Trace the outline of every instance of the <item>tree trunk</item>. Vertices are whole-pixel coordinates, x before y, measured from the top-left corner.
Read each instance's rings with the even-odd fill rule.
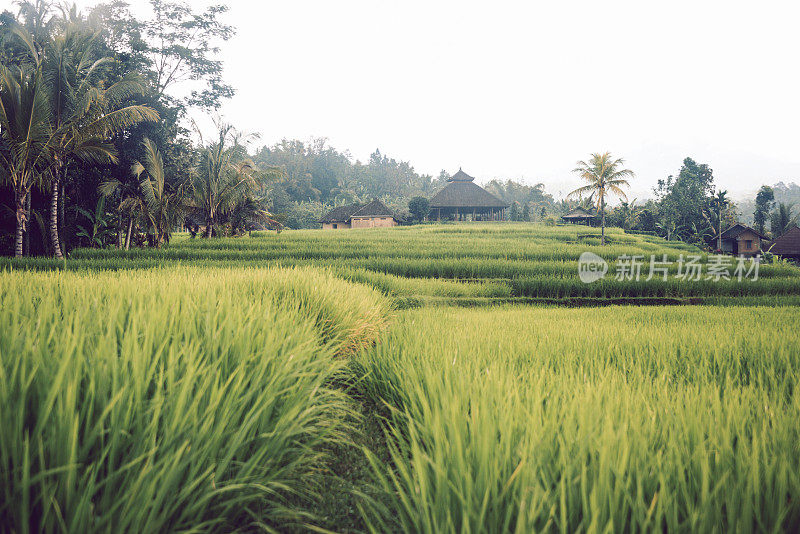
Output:
[[[132,216],[129,220],[125,241],[125,250],[129,250],[131,238],[133,222]]]
[[[718,233],[717,246],[717,250],[722,250],[722,241],[721,234],[722,218],[721,220],[722,215],[722,211],[721,206],[718,215]]]
[[[15,191],[15,203],[16,223],[15,246],[15,257],[19,258],[23,256],[23,246],[25,230],[27,218],[25,209],[27,193],[24,191]]]
[[[54,255],[57,259],[62,259],[63,257],[58,230],[59,193],[60,183],[60,173],[56,172],[53,184],[52,185],[50,207],[50,221],[49,228],[50,240]]]
[[[24,229],[24,256],[30,256],[30,246],[31,214],[31,207],[32,195],[30,191],[28,191],[25,198],[25,219],[26,223]]]
[[[212,237],[213,227],[213,219],[209,218],[207,221],[207,225],[205,235],[206,239]]]
[[[64,182],[66,180],[61,180],[60,186],[59,201],[59,213],[58,220],[60,221],[59,232],[59,241],[62,246],[62,253],[67,251],[67,247],[64,238],[64,229],[66,225],[65,212],[65,192],[66,190]]]
[[[605,227],[605,200],[603,196],[601,199],[601,246],[605,246],[605,231],[604,233]]]

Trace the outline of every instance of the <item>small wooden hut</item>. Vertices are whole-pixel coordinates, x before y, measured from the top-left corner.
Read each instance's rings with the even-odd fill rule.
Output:
[[[436,220],[477,221],[496,221],[505,220],[505,213],[509,205],[474,183],[474,178],[460,170],[448,180],[448,184],[435,195],[430,201],[430,209],[429,219]]]
[[[762,244],[769,240],[765,236],[753,229],[739,223],[737,223],[722,232],[721,236],[715,237],[715,241],[721,237],[721,241],[722,247],[721,252],[735,255],[753,256],[759,254],[762,249]]]

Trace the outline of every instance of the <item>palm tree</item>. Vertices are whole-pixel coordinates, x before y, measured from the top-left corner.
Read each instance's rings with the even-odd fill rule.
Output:
[[[99,191],[103,198],[119,194],[119,202],[117,206],[118,218],[118,230],[119,234],[118,241],[119,247],[129,251],[134,224],[137,220],[146,218],[145,214],[147,209],[141,194],[141,188],[135,176],[131,176],[130,180],[121,181],[117,179],[111,179],[100,184]],[[124,230],[124,237],[121,235]]]
[[[163,244],[169,242],[171,229],[177,224],[182,213],[183,193],[182,186],[171,192],[166,185],[164,167],[162,157],[155,144],[149,139],[144,139],[143,144],[145,151],[144,165],[137,160],[133,165],[131,171],[139,182],[147,218],[152,226],[155,246],[159,247]]]
[[[578,166],[573,171],[589,184],[581,187],[569,193],[568,198],[582,197],[588,193],[590,199],[594,198],[601,215],[601,245],[605,245],[605,214],[606,198],[611,192],[626,201],[626,194],[621,190],[621,186],[630,187],[626,179],[634,177],[633,171],[621,167],[625,162],[621,159],[613,159],[611,153],[607,152],[603,154],[593,153],[588,162],[582,161],[577,162]]]
[[[18,26],[11,32],[26,49],[27,59],[41,74],[42,90],[46,95],[51,135],[48,141],[49,161],[47,172],[42,174],[40,184],[50,186],[50,218],[49,231],[51,246],[56,257],[63,258],[58,231],[58,197],[68,162],[74,159],[104,163],[117,163],[116,151],[110,140],[112,136],[141,122],[159,120],[158,113],[148,107],[139,105],[121,106],[123,102],[136,95],[144,93],[144,87],[136,81],[124,79],[104,88],[106,67],[115,61],[110,57],[98,58],[95,52],[97,35],[89,33],[78,24],[67,20],[65,15],[60,33],[49,39],[48,32],[40,31],[37,37]],[[47,7],[25,3],[33,14]]]
[[[631,202],[623,201],[619,208],[619,217],[624,230],[630,230],[638,224],[640,214],[642,211],[642,207],[636,205],[637,199],[633,199]]]
[[[14,192],[14,203],[16,220],[15,257],[23,256],[23,238],[29,216],[26,205],[30,192],[51,160],[49,142],[52,132],[50,120],[51,114],[40,65],[17,67],[0,66],[0,151],[0,180],[10,184]]]
[[[74,159],[104,163],[117,163],[116,151],[110,140],[112,136],[142,122],[159,120],[158,113],[148,107],[139,105],[119,105],[135,95],[144,93],[144,87],[134,80],[122,80],[104,88],[105,68],[115,61],[110,57],[96,58],[96,35],[90,34],[74,23],[67,23],[63,31],[47,43],[44,56],[43,69],[46,80],[52,114],[53,135],[50,142],[52,157],[48,178],[50,189],[50,219],[49,230],[51,245],[56,257],[62,257],[58,228],[58,199],[60,187],[63,182],[67,164]]]
[[[141,218],[150,226],[153,236],[153,244],[157,247],[169,242],[171,229],[179,222],[184,210],[184,196],[183,187],[172,189],[167,185],[162,155],[153,141],[146,138],[142,144],[144,152],[143,162],[135,161],[131,168],[132,182],[113,179],[103,182],[98,190],[105,197],[119,193],[121,197],[119,208],[120,218],[128,221],[124,243],[125,249],[129,249],[134,219]]]
[[[205,237],[212,236],[218,216],[228,213],[240,202],[253,192],[261,185],[263,176],[256,168],[254,163],[247,158],[245,147],[239,143],[239,137],[230,125],[219,124],[219,141],[201,150],[201,163],[195,170],[191,179],[190,191],[193,207],[206,221]]]
[[[722,233],[723,213],[730,203],[730,202],[727,198],[727,191],[720,191],[712,198],[711,205],[712,209],[715,210],[716,222],[717,250],[722,250]],[[712,222],[712,228],[714,226]],[[708,217],[706,217],[707,221]]]

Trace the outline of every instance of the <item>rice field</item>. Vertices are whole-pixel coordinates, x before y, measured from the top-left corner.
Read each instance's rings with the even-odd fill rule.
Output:
[[[613,280],[619,255],[710,258],[688,245],[610,230],[610,246],[600,248],[596,229],[522,224],[442,225],[344,232],[290,231],[216,240],[177,238],[166,249],[114,250],[79,249],[63,263],[43,258],[0,262],[0,532],[29,532],[290,530],[350,532],[797,531],[800,527],[800,335],[800,269],[783,263],[761,265],[758,280],[680,280],[672,264],[666,280]],[[577,257],[588,250],[609,261],[609,277],[587,285],[578,278]]]
[[[254,233],[249,237],[209,240],[177,238],[171,246],[160,250],[142,249],[128,251],[87,249],[73,251],[67,269],[111,270],[155,267],[169,264],[216,266],[307,266],[331,269],[343,278],[372,285],[392,297],[412,298],[425,297],[516,299],[617,298],[655,298],[786,297],[790,299],[800,294],[800,269],[781,263],[760,265],[757,280],[707,280],[705,274],[696,280],[678,279],[678,260],[695,256],[706,267],[713,259],[692,246],[651,236],[631,235],[616,229],[608,229],[609,246],[600,247],[598,229],[578,226],[556,227],[521,223],[517,224],[431,225],[372,230],[365,232],[327,232],[309,230],[274,233]],[[609,263],[608,275],[601,281],[586,285],[578,277],[578,258],[582,252],[593,252]],[[616,280],[621,257],[638,256],[642,262],[640,280]],[[667,280],[659,275],[647,281],[650,257],[669,262]],[[33,259],[21,264],[33,269],[65,268],[56,261]],[[735,278],[733,264],[728,271]]]
[[[368,377],[361,385],[363,395],[388,406],[387,423],[391,452],[389,461],[373,460],[374,473],[390,500],[368,508],[369,525],[376,531],[428,532],[639,531],[796,531],[800,524],[800,398],[796,388],[800,374],[800,318],[793,308],[583,308],[508,307],[500,309],[425,309],[404,311],[385,341],[355,358],[356,373]]]
[[[326,273],[308,269],[168,269],[113,272],[0,273],[0,494],[0,530],[11,532],[143,532],[227,530],[244,527],[273,528],[303,520],[301,503],[315,499],[327,448],[346,439],[353,408],[343,389],[333,384],[342,379],[348,355],[377,340],[387,317],[387,301],[372,289],[343,282]],[[343,302],[359,303],[355,310]]]

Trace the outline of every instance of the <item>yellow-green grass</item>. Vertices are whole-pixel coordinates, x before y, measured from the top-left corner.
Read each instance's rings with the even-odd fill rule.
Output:
[[[348,354],[378,340],[388,317],[388,303],[378,292],[312,269],[261,269],[167,268],[148,271],[104,272],[2,272],[0,280],[0,530],[16,532],[146,532],[254,529],[306,521],[301,504],[314,496],[325,449],[345,439],[352,405],[337,383]]]
[[[222,530],[336,525],[310,515],[315,511],[362,506],[362,517],[373,530],[447,532],[561,530],[796,530],[800,528],[799,415],[800,346],[796,308],[800,294],[800,269],[784,264],[762,266],[758,282],[613,281],[584,284],[577,277],[577,256],[588,249],[611,261],[618,255],[703,255],[693,246],[609,229],[609,247],[600,247],[597,229],[526,224],[474,224],[348,231],[299,231],[210,240],[177,236],[165,250],[75,250],[68,260],[0,260],[0,523],[13,531]],[[344,497],[327,473],[326,452],[335,449],[351,462],[351,442],[378,443],[374,436],[357,436],[353,401],[362,401],[361,411],[384,406],[391,453],[370,452],[377,488],[359,488]],[[535,305],[552,301],[572,306],[614,303],[687,303],[689,297],[726,306],[564,309]],[[508,307],[503,302],[526,302],[530,306]]]
[[[795,309],[755,307],[607,308],[579,309],[512,307],[467,310],[444,308],[403,311],[385,342],[359,355],[353,371],[363,377],[361,394],[388,406],[387,431],[393,447],[390,462],[374,461],[375,478],[390,498],[363,509],[374,531],[436,532],[631,531],[796,531],[800,526],[800,397],[796,388],[800,377],[800,319]]]

